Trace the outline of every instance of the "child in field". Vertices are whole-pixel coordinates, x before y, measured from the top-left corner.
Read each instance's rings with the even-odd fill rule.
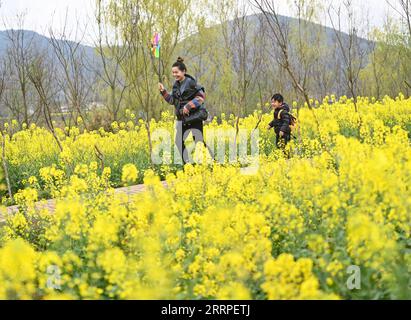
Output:
[[[284,97],[280,94],[274,94],[271,100],[271,105],[274,110],[274,119],[269,125],[269,130],[274,128],[276,135],[276,143],[279,148],[283,148],[290,142],[291,138],[291,130],[290,126],[291,124],[290,108],[284,101]]]

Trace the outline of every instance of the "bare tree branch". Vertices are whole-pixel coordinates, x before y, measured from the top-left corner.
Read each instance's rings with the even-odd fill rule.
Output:
[[[293,86],[302,94],[309,108],[312,109],[312,107],[307,88],[304,85],[304,83],[300,82],[298,78],[297,73],[292,64],[289,51],[290,45],[289,41],[288,28],[281,23],[279,15],[275,6],[275,1],[271,0],[250,0],[255,7],[264,15],[275,39],[275,44],[280,50],[280,58],[278,61],[289,76],[291,78]]]
[[[359,78],[360,72],[364,67],[366,55],[366,50],[362,49],[361,39],[358,34],[358,27],[354,15],[352,0],[344,0],[342,6],[339,6],[336,10],[331,4],[328,9],[328,13],[334,32],[335,37],[340,49],[341,54],[343,58],[344,73],[346,80],[346,84],[354,103],[355,111],[358,112],[357,98],[359,89]],[[348,39],[343,38],[345,34],[342,32],[343,10],[348,16],[343,20],[348,22]],[[333,13],[335,13],[337,18],[337,25],[334,20]]]
[[[28,76],[30,80],[34,86],[37,92],[42,105],[42,108],[46,124],[53,136],[60,150],[63,151],[63,147],[57,134],[54,125],[52,116],[53,103],[57,93],[52,90],[52,85],[51,85],[54,80],[53,76],[52,76],[55,71],[50,64],[50,60],[46,62],[46,56],[43,51],[43,53],[38,53],[38,54],[30,66]]]
[[[70,111],[76,125],[78,125],[77,120],[77,115],[81,118],[87,130],[88,128],[88,122],[85,113],[85,109],[92,87],[93,79],[89,79],[89,69],[85,62],[86,60],[85,53],[81,46],[81,42],[85,35],[85,30],[83,30],[81,35],[77,34],[81,31],[78,20],[75,31],[75,37],[76,41],[68,40],[69,34],[67,30],[68,21],[67,10],[62,33],[58,37],[51,27],[49,30],[49,42],[51,46],[59,64],[58,70],[60,75],[57,79],[60,89],[64,94],[64,96],[70,107]]]

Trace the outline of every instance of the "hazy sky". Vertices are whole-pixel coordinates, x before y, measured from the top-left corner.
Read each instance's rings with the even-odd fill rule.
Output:
[[[7,20],[7,29],[11,24],[13,28],[18,28],[16,16],[25,13],[25,18],[24,29],[36,31],[41,34],[47,35],[50,27],[57,33],[63,29],[66,16],[67,18],[68,29],[74,30],[74,26],[76,26],[78,21],[81,26],[88,26],[92,20],[89,17],[94,15],[93,6],[96,0],[0,0],[2,4],[0,8],[0,30],[4,30],[5,26],[3,20]],[[76,38],[76,35],[71,35],[71,38]]]
[[[8,21],[8,27],[18,28],[17,27],[15,18],[17,14],[26,13],[25,24],[23,28],[36,31],[42,34],[47,34],[50,27],[58,33],[64,24],[64,19],[67,12],[69,24],[69,28],[73,29],[77,20],[84,26],[91,23],[90,16],[93,16],[93,10],[94,0],[0,0],[2,4],[0,11],[0,30],[5,29],[3,20]],[[377,26],[382,25],[385,16],[388,11],[393,15],[393,10],[386,4],[385,0],[352,0],[360,7],[367,8],[369,12],[369,17],[373,24]],[[281,14],[290,15],[289,4],[289,0],[277,0],[279,11]],[[338,5],[342,0],[328,0]],[[90,42],[88,36],[84,42]],[[70,37],[75,38],[75,34]]]

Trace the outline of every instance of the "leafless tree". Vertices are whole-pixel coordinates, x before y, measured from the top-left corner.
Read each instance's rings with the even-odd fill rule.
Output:
[[[263,26],[263,22],[261,18],[257,21],[257,25],[251,22],[248,16],[246,4],[244,3],[242,7],[238,7],[235,11],[235,15],[233,23],[231,42],[231,47],[233,51],[233,56],[236,57],[233,62],[234,71],[236,72],[238,80],[238,95],[240,111],[238,115],[244,116],[248,102],[247,97],[251,94],[250,90],[255,89],[253,79],[255,79],[257,74],[260,69],[263,60],[263,56],[264,51],[261,45],[262,41],[265,37],[266,30]]]
[[[85,127],[87,128],[86,106],[89,101],[92,90],[92,85],[94,82],[93,73],[88,63],[86,53],[80,44],[84,40],[85,34],[85,30],[81,31],[79,21],[77,21],[76,29],[72,38],[77,40],[70,40],[67,38],[71,37],[71,31],[67,30],[67,25],[68,17],[66,13],[64,25],[62,32],[58,36],[50,27],[49,32],[50,39],[49,43],[58,62],[58,66],[57,71],[59,75],[57,81],[61,91],[64,95],[65,100],[69,107],[71,118],[70,120],[74,121],[75,125],[78,125],[78,116],[82,119]]]
[[[339,46],[342,58],[342,71],[345,77],[347,88],[354,102],[355,111],[358,112],[357,98],[359,90],[360,71],[365,67],[367,54],[367,48],[362,44],[362,40],[359,34],[359,25],[355,14],[352,0],[344,0],[342,4],[336,8],[332,5],[329,6],[328,13],[334,31],[335,39]],[[344,21],[348,22],[348,33],[347,37],[342,31],[342,22]]]
[[[291,47],[289,34],[290,30],[289,26],[283,21],[281,21],[280,16],[273,0],[249,0],[265,17],[271,31],[271,35],[273,38],[275,57],[278,63],[289,76],[295,89],[303,96],[310,110],[312,107],[307,86],[303,79],[299,79],[297,69],[292,62],[292,58],[290,55],[290,47]]]
[[[231,31],[230,37],[226,39],[232,60],[232,66],[235,76],[235,83],[237,84],[234,88],[233,93],[235,97],[236,106],[233,111],[236,116],[236,124],[235,122],[236,132],[235,141],[237,141],[239,130],[239,122],[241,117],[245,116],[247,107],[253,90],[257,88],[255,80],[262,64],[264,51],[261,45],[265,31],[261,17],[256,26],[248,16],[248,12],[246,3],[238,5],[234,11],[234,18],[230,27]]]
[[[37,92],[41,105],[40,109],[44,117],[45,123],[52,134],[60,150],[63,151],[63,148],[59,138],[56,132],[52,115],[56,108],[57,90],[53,84],[55,81],[55,76],[56,68],[47,57],[45,52],[38,51],[28,69],[28,77],[35,88]]]
[[[124,99],[124,95],[128,86],[125,82],[125,79],[121,70],[121,66],[127,56],[127,52],[120,40],[119,30],[115,26],[110,28],[104,8],[101,0],[97,0],[95,17],[98,28],[97,40],[94,42],[99,60],[95,70],[98,77],[109,90],[109,96],[108,103],[106,107],[111,116],[113,121],[117,121],[121,105]]]
[[[28,66],[32,58],[32,54],[35,34],[24,31],[25,15],[17,15],[16,20],[17,18],[18,29],[8,29],[8,23],[3,21],[4,27],[7,29],[5,33],[8,44],[6,55],[8,71],[10,76],[7,82],[7,92],[5,98],[5,104],[15,118],[20,122],[24,122],[29,125],[32,120],[33,111],[30,107],[30,83],[28,77]]]
[[[391,0],[386,0],[386,1],[391,8],[400,15],[400,17],[404,20],[407,27],[410,39],[410,43],[411,41],[411,0],[395,0],[389,1]],[[399,9],[395,4],[396,2],[399,6]]]
[[[399,15],[403,21],[404,21],[408,31],[408,45],[411,49],[411,0],[386,0],[390,7],[394,9]],[[411,80],[404,80],[406,86],[410,89],[411,89]],[[399,9],[395,4],[396,2],[399,6]]]

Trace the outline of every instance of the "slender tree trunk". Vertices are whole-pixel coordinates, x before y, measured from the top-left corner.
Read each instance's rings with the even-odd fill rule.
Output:
[[[6,152],[5,136],[2,132],[2,164],[4,172],[7,188],[10,199],[13,199],[13,196],[11,188],[11,183],[10,183],[8,167],[7,163]]]

